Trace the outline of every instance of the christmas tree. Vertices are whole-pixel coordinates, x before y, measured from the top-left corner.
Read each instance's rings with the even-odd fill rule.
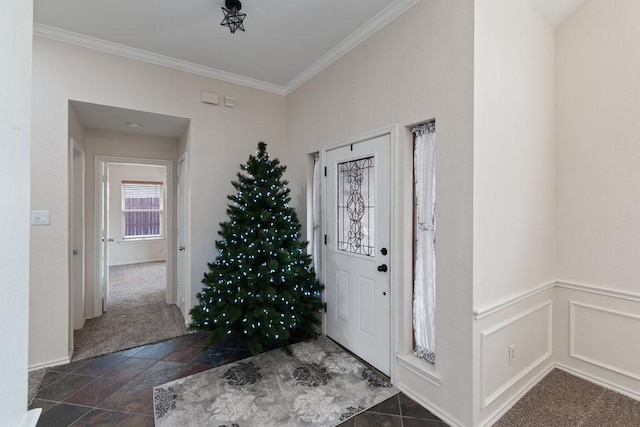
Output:
[[[211,343],[231,333],[240,336],[253,354],[275,347],[287,346],[292,331],[300,330],[310,335],[315,333],[314,326],[320,323],[318,313],[322,306],[320,295],[322,287],[316,280],[310,257],[305,250],[307,243],[300,240],[300,224],[295,211],[289,205],[290,198],[286,180],[282,179],[286,167],[281,165],[278,159],[271,159],[266,150],[266,143],[259,142],[257,156],[251,155],[232,183],[238,193],[227,197],[232,202],[227,207],[228,221],[220,223],[219,239],[215,244],[219,254],[214,262],[208,264],[209,271],[204,274],[203,289],[197,296],[199,304],[190,311],[192,319],[190,329],[211,331]]]

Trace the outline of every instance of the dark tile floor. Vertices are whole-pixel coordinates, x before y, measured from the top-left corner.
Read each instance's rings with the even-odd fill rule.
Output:
[[[203,351],[208,336],[202,332],[175,338],[162,342],[51,368],[46,375],[31,407],[44,409],[37,426],[44,427],[58,427],[96,425],[105,426],[135,427],[154,426],[153,415],[152,392],[153,387],[175,379],[191,375],[218,366],[251,356],[240,342],[232,338],[226,339]],[[445,426],[438,418],[402,393],[341,424],[345,427],[388,426],[392,427]]]
[[[448,426],[436,416],[404,394],[401,393],[340,424],[340,427],[444,427]]]

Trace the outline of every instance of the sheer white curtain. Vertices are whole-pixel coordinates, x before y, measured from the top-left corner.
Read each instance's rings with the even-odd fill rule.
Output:
[[[435,277],[435,238],[436,229],[435,206],[435,167],[436,163],[435,146],[435,122],[430,122],[413,128],[415,146],[414,152],[415,224],[415,264],[414,283],[413,320],[415,344],[414,354],[432,364],[435,364],[435,314],[436,300]]]
[[[321,237],[320,235],[321,231],[320,222],[320,187],[321,177],[319,153],[314,153],[313,181],[312,184],[312,219],[313,223],[312,225],[313,229],[312,240],[312,262],[317,278],[319,278],[320,272]]]

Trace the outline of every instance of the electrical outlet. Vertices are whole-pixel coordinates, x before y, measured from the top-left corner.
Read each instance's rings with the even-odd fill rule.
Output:
[[[511,365],[514,361],[516,357],[516,355],[515,344],[511,344],[509,347],[509,365]]]

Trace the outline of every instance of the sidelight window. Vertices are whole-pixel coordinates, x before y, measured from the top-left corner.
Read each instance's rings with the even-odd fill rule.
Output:
[[[435,320],[436,298],[436,265],[435,261],[436,243],[436,184],[435,122],[429,122],[418,126],[413,129],[414,143],[414,296],[413,300],[414,354],[430,363],[435,365]]]

